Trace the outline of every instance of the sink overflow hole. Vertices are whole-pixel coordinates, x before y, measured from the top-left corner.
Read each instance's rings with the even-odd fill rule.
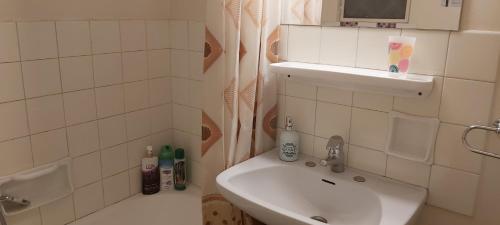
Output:
[[[323,218],[325,217],[317,216],[311,216],[313,217],[309,217],[312,219],[326,224],[327,223],[328,223],[327,219]]]
[[[322,179],[323,182],[333,185],[336,185],[336,183],[325,179]]]

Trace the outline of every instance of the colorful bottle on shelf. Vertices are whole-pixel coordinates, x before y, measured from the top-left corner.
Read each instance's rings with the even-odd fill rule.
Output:
[[[174,186],[176,190],[185,190],[186,188],[186,172],[187,174],[186,165],[185,152],[183,148],[179,148],[175,150],[174,169]]]
[[[158,167],[158,158],[153,155],[153,150],[152,146],[147,146],[146,148],[147,154],[146,152],[146,157],[142,159],[141,167],[142,173],[142,193],[145,195],[150,195],[159,192],[160,188],[160,177]]]
[[[172,189],[172,188],[174,184],[174,153],[171,146],[169,145],[165,145],[161,150],[159,156],[159,160],[160,182],[161,186],[160,184],[162,190],[167,190]]]

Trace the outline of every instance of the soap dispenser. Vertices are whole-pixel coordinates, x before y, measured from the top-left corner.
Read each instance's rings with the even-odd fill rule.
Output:
[[[293,129],[293,122],[291,117],[287,116],[286,119],[286,126],[285,130],[281,132],[279,139],[279,156],[282,161],[285,161],[290,162],[298,160],[299,156],[299,134],[295,131]]]

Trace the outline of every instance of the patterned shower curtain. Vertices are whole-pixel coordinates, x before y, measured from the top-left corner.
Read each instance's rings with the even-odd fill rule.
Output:
[[[269,64],[278,61],[278,46],[280,26],[280,0],[207,0],[207,17],[204,59],[203,101],[202,124],[202,138],[203,190],[203,215],[204,225],[235,225],[242,224],[246,225],[258,223],[225,200],[217,191],[215,185],[215,177],[224,170],[272,148],[275,144],[278,107],[277,106],[277,86],[276,76],[269,71]]]

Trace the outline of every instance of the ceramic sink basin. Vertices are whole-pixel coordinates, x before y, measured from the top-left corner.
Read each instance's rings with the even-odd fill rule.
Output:
[[[332,225],[409,225],[414,223],[422,206],[425,201],[427,193],[425,189],[405,184],[382,177],[347,168],[344,173],[333,173],[326,167],[319,166],[318,159],[302,155],[300,160],[292,163],[279,161],[277,151],[271,151],[230,168],[222,173],[217,178],[217,186],[222,195],[231,202],[254,217],[269,225],[285,225],[326,224],[310,217],[318,216]],[[353,179],[356,175],[365,178],[365,182],[358,182]],[[316,162],[317,166],[309,167],[304,164],[309,161]]]

